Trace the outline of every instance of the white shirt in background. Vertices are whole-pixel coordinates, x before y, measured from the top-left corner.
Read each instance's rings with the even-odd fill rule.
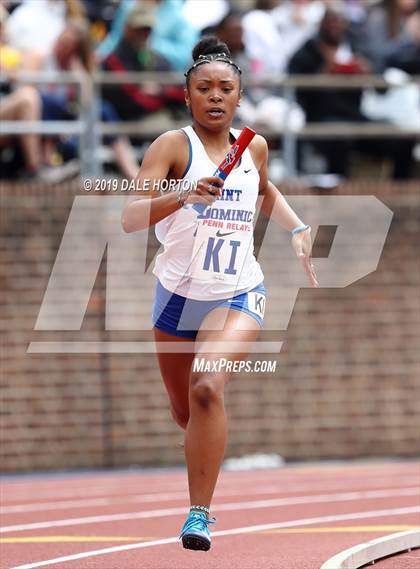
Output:
[[[184,15],[193,26],[198,30],[202,30],[207,27],[215,25],[219,23],[229,11],[229,3],[225,0],[185,0],[184,7]]]
[[[317,32],[321,20],[325,12],[325,4],[321,1],[315,0],[298,3],[288,0],[286,0],[271,12],[271,17],[282,40],[282,47],[284,58],[284,66],[281,71],[285,71],[289,60],[304,43]]]
[[[30,50],[35,51],[41,55],[46,55],[52,51],[54,43],[65,27],[65,22],[66,12],[65,3],[61,0],[24,0],[24,2],[14,10],[7,20],[6,27],[6,32],[9,45],[14,48],[20,51]]]
[[[258,74],[271,73],[281,73],[285,66],[284,49],[284,42],[274,23],[271,12],[259,10],[252,10],[243,17],[242,22],[244,33],[244,41],[246,53],[250,60],[254,72]]]

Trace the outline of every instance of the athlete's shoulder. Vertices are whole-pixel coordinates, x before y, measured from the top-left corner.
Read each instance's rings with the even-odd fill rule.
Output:
[[[250,149],[251,149],[257,152],[261,152],[263,153],[267,151],[268,147],[267,141],[266,140],[262,135],[256,134],[252,140],[250,144]]]
[[[253,159],[255,163],[259,168],[266,162],[268,155],[268,145],[266,140],[262,135],[256,134],[250,144],[249,149],[251,153]]]
[[[189,150],[187,138],[184,132],[178,129],[179,130],[174,130],[166,131],[155,139],[150,146],[145,156],[145,162],[149,161],[153,162],[157,160],[165,163],[169,168],[171,172],[184,171],[186,165],[189,159]]]
[[[160,146],[173,147],[174,144],[178,145],[179,144],[187,143],[185,132],[180,129],[175,130],[170,130],[165,132],[155,139],[153,144]]]

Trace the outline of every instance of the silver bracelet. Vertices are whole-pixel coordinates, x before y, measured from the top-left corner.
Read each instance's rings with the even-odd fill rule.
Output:
[[[189,190],[179,190],[177,193],[177,202],[180,204],[181,208],[184,206],[186,201],[188,197]]]
[[[303,226],[298,226],[291,230],[292,235],[295,235],[299,233],[303,232],[307,230],[311,230],[311,229],[310,225],[301,225]]]

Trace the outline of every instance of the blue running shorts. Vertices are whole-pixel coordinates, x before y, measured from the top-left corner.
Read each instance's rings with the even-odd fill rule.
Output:
[[[152,321],[154,326],[160,330],[172,335],[191,339],[195,339],[202,323],[207,314],[213,309],[223,307],[243,312],[254,318],[262,328],[264,313],[266,292],[263,282],[250,291],[227,299],[221,299],[214,301],[203,301],[190,299],[168,291],[158,280],[157,284],[155,300],[153,307]]]

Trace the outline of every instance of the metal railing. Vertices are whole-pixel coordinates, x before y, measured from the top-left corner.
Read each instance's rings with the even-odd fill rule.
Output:
[[[23,72],[13,79],[13,86],[26,85],[38,85],[42,86],[55,85],[76,85],[78,89],[78,97],[80,105],[79,117],[75,120],[51,121],[0,121],[0,135],[17,135],[28,134],[51,135],[77,135],[79,139],[79,150],[81,175],[85,177],[99,175],[101,170],[97,157],[97,150],[99,143],[99,139],[96,135],[98,131],[96,108],[96,102],[94,94],[94,89],[91,76],[83,73],[46,71],[40,72]],[[9,83],[8,75],[0,74],[0,84]]]
[[[58,134],[77,135],[79,139],[79,151],[82,177],[90,177],[99,176],[102,172],[102,165],[99,158],[99,151],[102,135],[134,135],[152,139],[168,129],[175,129],[185,125],[185,121],[180,122],[167,119],[151,117],[138,121],[104,122],[100,121],[99,104],[102,85],[141,84],[184,85],[184,78],[183,74],[168,72],[163,73],[137,72],[111,73],[98,71],[91,75],[65,72],[51,72],[21,73],[15,81],[16,84],[46,85],[51,84],[73,84],[78,86],[80,109],[79,117],[73,121],[45,121],[41,122],[9,121],[2,121],[0,125],[0,134],[9,135],[17,135],[32,133],[47,135]],[[282,138],[284,160],[288,176],[295,176],[297,168],[297,139],[341,138],[345,137],[372,138],[412,138],[419,135],[417,124],[410,128],[402,128],[386,123],[331,122],[331,123],[309,123],[298,130],[294,130],[286,123],[283,129],[273,129],[266,126],[258,128],[258,132],[269,138]],[[345,90],[364,89],[385,89],[393,86],[382,77],[366,75],[336,76],[326,75],[294,75],[275,78],[270,76],[248,77],[243,83],[245,88],[261,87],[281,89],[283,97],[290,103],[296,103],[296,89],[326,90],[335,89]],[[410,83],[420,86],[420,76],[411,77]],[[0,74],[0,84],[8,81],[7,76]]]

